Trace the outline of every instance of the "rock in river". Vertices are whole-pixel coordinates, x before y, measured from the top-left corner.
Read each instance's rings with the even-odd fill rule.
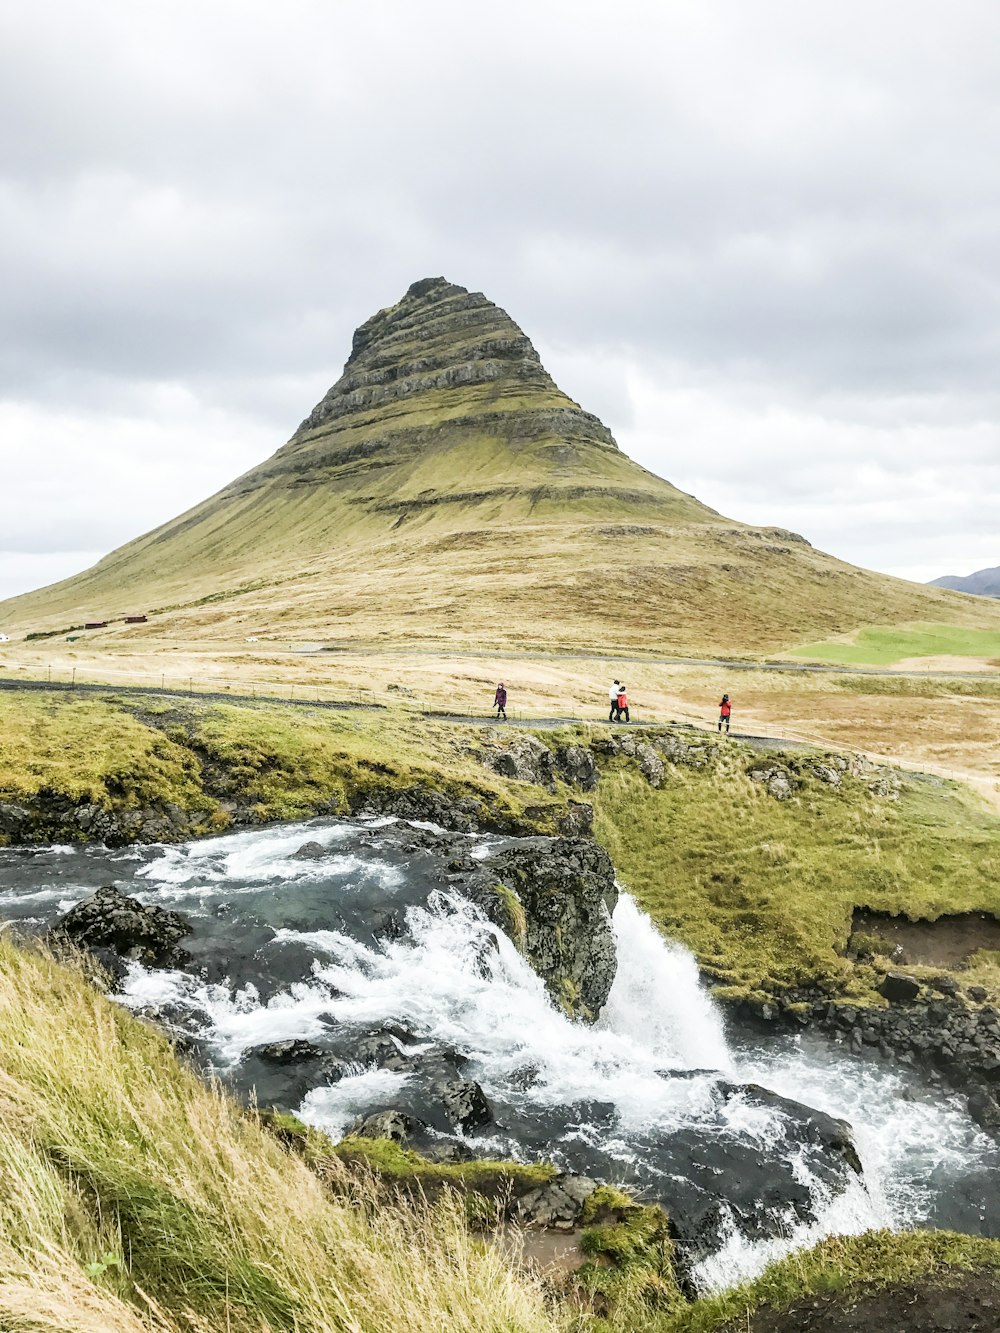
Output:
[[[56,921],[49,935],[53,940],[68,939],[93,951],[110,950],[120,958],[137,961],[149,967],[172,968],[184,966],[189,960],[187,953],[179,947],[179,941],[191,932],[192,926],[181,914],[154,906],[148,906],[108,885],[78,904]]]

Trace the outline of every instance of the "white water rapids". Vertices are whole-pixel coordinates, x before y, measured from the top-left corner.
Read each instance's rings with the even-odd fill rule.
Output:
[[[835,1195],[810,1173],[804,1157],[792,1167],[813,1195],[817,1220],[809,1225],[790,1221],[782,1239],[750,1242],[734,1228],[723,1248],[698,1265],[696,1282],[713,1289],[757,1273],[770,1259],[829,1234],[924,1224],[941,1216],[940,1196],[995,1164],[995,1146],[973,1126],[958,1102],[875,1060],[861,1060],[818,1038],[727,1034],[719,1012],[700,982],[689,951],[664,939],[632,899],[623,893],[614,916],[619,972],[599,1021],[590,1027],[567,1020],[512,942],[463,899],[434,887],[417,901],[407,896],[408,865],[357,844],[358,824],[318,822],[239,834],[183,846],[104,855],[99,874],[113,873],[126,891],[165,907],[175,907],[212,932],[216,949],[248,930],[247,957],[269,968],[267,984],[237,969],[215,981],[187,972],[131,968],[123,997],[132,1007],[174,1005],[199,1014],[199,1033],[223,1076],[255,1045],[297,1037],[321,1039],[332,1030],[400,1025],[424,1042],[463,1052],[491,1103],[517,1111],[517,1127],[491,1126],[470,1141],[480,1155],[549,1156],[574,1169],[588,1169],[586,1153],[599,1151],[606,1175],[655,1196],[657,1138],[686,1126],[738,1131],[765,1150],[776,1141],[774,1111],[737,1095],[720,1110],[714,1091],[719,1071],[735,1084],[755,1083],[851,1122],[865,1175]],[[401,1104],[412,1075],[361,1067],[338,1082],[309,1089],[298,1109],[302,1118],[339,1138],[360,1113]],[[84,882],[73,883],[73,858],[56,857],[31,876],[12,876],[2,859],[4,908],[20,901],[22,918],[88,893],[99,872],[93,851]],[[406,927],[392,939],[345,923],[343,911],[361,904],[399,905]],[[309,837],[328,849],[321,860],[296,860],[293,852]],[[474,855],[489,856],[491,840],[477,839]],[[531,1143],[520,1130],[537,1127]]]

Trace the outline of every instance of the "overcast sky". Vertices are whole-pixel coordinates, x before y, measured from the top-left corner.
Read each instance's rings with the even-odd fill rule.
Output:
[[[562,388],[610,425],[623,450],[733,518],[789,527],[844,559],[919,580],[1000,564],[1000,8],[996,0],[653,0],[649,3],[529,0],[486,6],[463,0],[143,0],[7,0],[0,8],[0,597],[60,578],[198,501],[278,448],[340,373],[354,327],[420,277],[442,274],[497,301],[524,327]]]

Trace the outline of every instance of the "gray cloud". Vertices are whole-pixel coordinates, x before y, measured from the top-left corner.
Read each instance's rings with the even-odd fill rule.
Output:
[[[18,518],[6,548],[37,553],[103,549],[171,516],[278,446],[338,374],[356,325],[418,277],[439,272],[486,292],[525,326],[566,391],[603,417],[641,461],[734,516],[788,524],[847,558],[901,571],[971,568],[1000,536],[984,481],[1000,451],[995,377],[1000,351],[1000,130],[997,97],[1000,10],[989,0],[918,0],[906,12],[846,0],[833,7],[774,0],[606,6],[517,0],[498,15],[455,0],[351,6],[308,0],[216,4],[54,0],[44,7],[6,6],[0,20],[0,264],[0,418],[6,489]],[[965,497],[960,504],[918,508],[928,475]]]

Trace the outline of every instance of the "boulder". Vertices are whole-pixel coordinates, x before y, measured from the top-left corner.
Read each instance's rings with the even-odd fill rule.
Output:
[[[473,1080],[454,1080],[438,1085],[436,1090],[448,1121],[467,1134],[493,1121],[493,1113],[489,1103],[480,1085]]]
[[[326,849],[318,842],[313,840],[305,843],[297,849],[293,856],[297,859],[318,859],[322,857],[326,854]]]
[[[466,890],[500,928],[510,934],[513,928],[496,889],[498,882],[515,893],[524,909],[524,938],[515,940],[544,982],[551,995],[571,1015],[591,1020],[598,1015],[611,989],[617,966],[616,944],[611,919],[618,896],[613,865],[604,849],[586,839],[538,839],[498,853],[468,884]]]
[[[877,798],[891,800],[898,800],[901,787],[901,782],[897,775],[888,769],[879,772],[873,781],[869,783],[868,789],[871,795]]]
[[[404,1143],[421,1128],[420,1122],[405,1112],[393,1109],[388,1109],[357,1119],[349,1129],[349,1134],[372,1139],[385,1139],[400,1143]]]
[[[565,814],[558,820],[558,829],[561,836],[571,838],[587,837],[592,832],[593,824],[593,807],[588,803],[570,801]]]
[[[775,766],[763,766],[750,769],[748,775],[752,781],[762,784],[768,792],[774,799],[782,801],[790,798],[794,792],[790,774],[782,768]]]
[[[592,751],[586,747],[574,744],[562,747],[556,753],[555,760],[559,772],[566,782],[587,791],[596,787],[599,779],[599,773]]]
[[[188,954],[179,947],[179,941],[191,932],[192,926],[181,914],[154,906],[147,906],[121,892],[113,886],[104,886],[57,920],[49,934],[57,941],[68,939],[91,950],[109,949],[121,958],[136,961],[150,967],[174,968],[183,966],[190,961]]]
[[[514,1218],[524,1226],[560,1230],[572,1230],[580,1223],[585,1203],[597,1188],[597,1182],[587,1177],[572,1173],[563,1173],[520,1197],[514,1205]]]
[[[505,737],[506,743],[491,759],[492,768],[502,776],[551,788],[554,783],[556,773],[554,756],[547,746],[535,737],[524,733]]]
[[[262,1044],[248,1049],[244,1054],[271,1064],[288,1065],[321,1058],[328,1054],[322,1048],[307,1040],[299,1038],[294,1038],[277,1042]]]
[[[920,982],[915,978],[906,974],[890,970],[886,975],[879,987],[879,993],[891,1003],[909,1003],[917,998],[921,990]]]
[[[979,1126],[988,1132],[995,1133],[1000,1130],[1000,1105],[992,1094],[985,1089],[975,1089],[968,1099],[968,1109],[971,1117]]]
[[[636,757],[640,771],[652,787],[657,788],[661,785],[665,771],[663,761],[651,745],[642,743],[636,746]]]

